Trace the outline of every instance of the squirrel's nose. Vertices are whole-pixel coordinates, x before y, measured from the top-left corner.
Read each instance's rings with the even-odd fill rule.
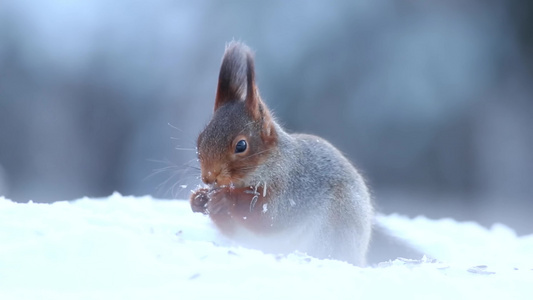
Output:
[[[202,181],[207,184],[211,184],[216,183],[216,179],[218,175],[219,172],[216,173],[211,171],[206,171],[208,172],[202,173]]]

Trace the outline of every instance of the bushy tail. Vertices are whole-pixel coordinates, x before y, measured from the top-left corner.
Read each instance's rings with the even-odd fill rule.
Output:
[[[376,220],[374,226],[371,243],[369,248],[367,260],[369,265],[376,265],[381,262],[392,260],[399,258],[416,259],[420,259],[425,255],[419,250],[412,246],[406,241],[398,237],[394,236],[388,231],[386,227],[382,225]]]

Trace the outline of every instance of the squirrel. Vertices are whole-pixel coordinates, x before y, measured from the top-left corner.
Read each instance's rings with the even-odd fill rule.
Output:
[[[364,267],[372,229],[372,221],[374,212],[369,191],[362,176],[342,153],[323,138],[305,134],[289,134],[278,124],[260,96],[255,80],[254,58],[251,49],[241,42],[232,41],[226,46],[219,75],[212,119],[197,138],[197,153],[201,168],[201,180],[206,184],[191,193],[190,202],[193,212],[207,214],[222,233],[240,244],[275,254],[286,254],[297,251],[322,259],[335,259]]]

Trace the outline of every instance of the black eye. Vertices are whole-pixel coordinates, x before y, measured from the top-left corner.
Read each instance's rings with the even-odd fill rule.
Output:
[[[239,140],[236,145],[235,148],[235,153],[240,153],[244,152],[247,148],[247,144],[245,140]]]

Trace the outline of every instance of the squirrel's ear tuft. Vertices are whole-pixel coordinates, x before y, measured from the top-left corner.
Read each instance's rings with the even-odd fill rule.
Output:
[[[261,113],[259,104],[261,101],[255,81],[255,72],[253,54],[249,47],[240,42],[232,41],[227,45],[223,59],[220,71],[214,109],[215,111],[220,107],[226,103],[236,101],[245,101],[246,107],[251,117],[257,120],[261,118]]]
[[[221,106],[226,103],[236,101],[244,101],[247,96],[249,78],[249,69],[248,62],[252,55],[250,49],[245,45],[239,42],[231,41],[226,47],[221,66],[218,83],[215,102],[215,111]]]

